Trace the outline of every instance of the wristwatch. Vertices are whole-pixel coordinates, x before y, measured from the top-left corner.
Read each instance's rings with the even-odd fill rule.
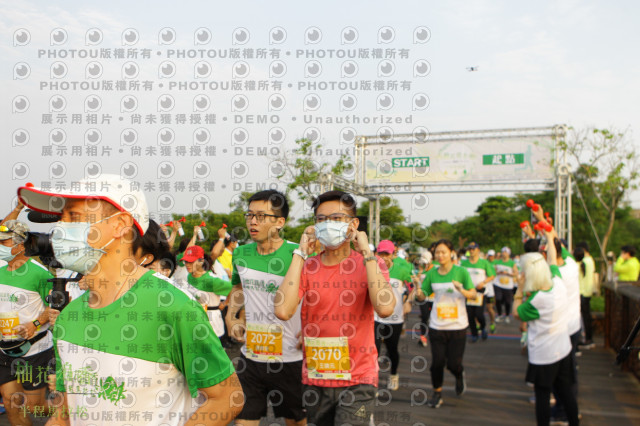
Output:
[[[363,263],[366,265],[368,261],[375,260],[377,260],[377,258],[373,253],[371,256],[364,258]]]
[[[296,248],[293,252],[294,256],[296,254],[303,258],[303,260],[306,260],[308,257],[308,255],[303,252],[303,251],[298,248]]]
[[[34,319],[36,320],[32,321],[33,325],[36,327],[36,331],[40,331],[41,325],[41,324],[38,319]]]

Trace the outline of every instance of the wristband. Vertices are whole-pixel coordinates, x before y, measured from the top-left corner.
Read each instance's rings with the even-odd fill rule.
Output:
[[[298,255],[304,259],[302,260],[307,260],[308,256],[308,255],[304,253],[298,248],[296,248],[293,252],[294,255]]]

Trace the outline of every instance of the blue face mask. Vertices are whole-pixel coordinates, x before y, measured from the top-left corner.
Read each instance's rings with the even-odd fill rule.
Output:
[[[51,242],[55,258],[61,263],[62,268],[78,272],[85,275],[93,270],[106,251],[104,249],[116,239],[113,238],[101,248],[95,248],[90,246],[88,240],[89,231],[92,225],[99,223],[121,213],[119,212],[97,222],[92,223],[86,222],[59,222],[53,230],[51,236]]]
[[[11,254],[12,249],[17,245],[15,245],[11,247],[9,247],[2,245],[0,245],[0,260],[5,260],[3,261],[9,262],[14,259],[17,254]]]
[[[322,245],[328,248],[332,249],[337,247],[344,243],[348,236],[347,234],[350,222],[336,221],[326,220],[315,225],[315,235]]]

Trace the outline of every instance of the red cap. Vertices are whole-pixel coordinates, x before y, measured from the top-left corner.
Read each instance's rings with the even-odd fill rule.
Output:
[[[387,253],[393,253],[395,249],[395,245],[389,240],[381,240],[377,247],[377,252],[380,253],[382,252]]]
[[[227,225],[225,224],[222,225],[223,228],[227,228]]]
[[[532,206],[532,210],[535,212],[537,212],[539,210],[540,206],[539,204],[535,204]]]
[[[206,226],[205,222],[203,220],[199,226],[202,227]]]
[[[520,223],[520,226],[523,230],[528,224],[529,226],[529,222],[528,221],[524,221]]]
[[[534,204],[534,201],[532,199],[528,199],[530,200],[527,200],[526,205],[528,208],[532,208]]]
[[[185,222],[186,220],[184,216],[182,218],[177,221],[179,222]]]
[[[202,247],[194,245],[195,246],[188,247],[185,251],[185,253],[182,259],[182,261],[189,262],[193,262],[199,259],[205,258],[204,257],[204,250]]]

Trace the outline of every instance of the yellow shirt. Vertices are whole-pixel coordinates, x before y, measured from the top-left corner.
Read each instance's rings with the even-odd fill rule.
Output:
[[[632,257],[626,260],[623,260],[622,257],[619,257],[614,267],[614,272],[618,272],[618,281],[632,281],[634,282],[638,280],[638,276],[640,272],[640,263],[636,257]]]
[[[225,248],[225,249],[221,255],[219,256],[217,260],[221,263],[224,269],[228,270],[232,270],[232,252]]]

